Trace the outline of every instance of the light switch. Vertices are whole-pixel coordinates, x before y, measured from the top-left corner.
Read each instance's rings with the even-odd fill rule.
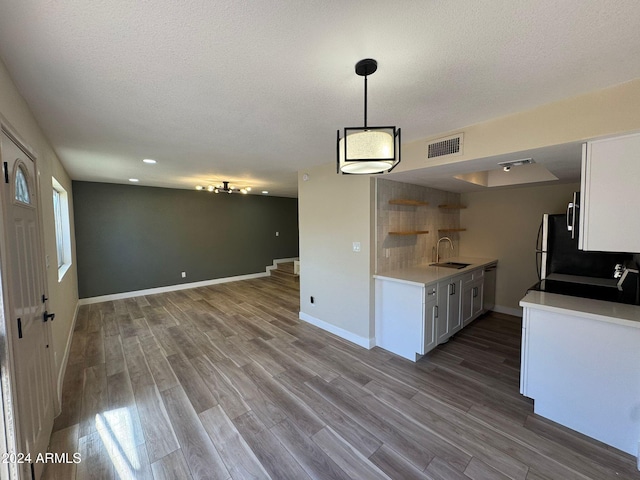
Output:
[[[353,242],[353,252],[360,252],[361,250],[361,246],[360,242]]]

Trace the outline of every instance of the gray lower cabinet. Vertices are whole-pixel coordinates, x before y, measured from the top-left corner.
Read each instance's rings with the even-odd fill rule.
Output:
[[[426,287],[425,288],[424,321],[423,340],[422,349],[420,353],[424,354],[433,349],[437,344],[436,324],[438,307],[437,306],[437,286],[433,284]]]
[[[437,304],[437,313],[438,315],[436,323],[437,327],[437,343],[443,343],[461,328],[460,313],[461,288],[462,284],[462,276],[455,276],[438,283]]]
[[[484,268],[480,267],[467,272],[446,277],[436,282],[424,284],[381,278],[375,279],[376,345],[410,360],[415,361],[438,345],[445,342],[454,334],[483,313]]]
[[[463,287],[462,310],[462,321],[464,327],[482,313],[483,309],[484,279],[480,277],[466,282]]]

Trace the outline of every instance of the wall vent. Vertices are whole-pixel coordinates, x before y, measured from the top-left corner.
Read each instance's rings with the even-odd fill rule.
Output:
[[[446,156],[455,156],[462,155],[463,149],[463,132],[452,136],[439,139],[428,144],[428,153],[427,158],[432,158]]]

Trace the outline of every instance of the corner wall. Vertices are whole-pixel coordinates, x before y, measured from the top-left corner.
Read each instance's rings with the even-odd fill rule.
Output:
[[[462,194],[460,199],[468,207],[461,211],[461,223],[468,229],[461,234],[460,251],[464,256],[477,257],[498,257],[496,292],[496,311],[512,314],[521,314],[521,309],[518,304],[528,288],[537,282],[536,259],[536,237],[543,213],[565,213],[567,205],[572,200],[572,193],[580,189],[580,184],[562,184],[549,186],[505,188]]]
[[[460,227],[460,209],[441,209],[438,205],[460,205],[460,194],[385,179],[377,178],[376,186],[377,250],[377,273],[423,264],[431,262],[439,239],[443,237],[449,237],[455,247],[452,252],[447,244],[440,249],[441,259],[459,255],[459,239],[462,232],[446,232],[441,229],[456,229]],[[398,199],[422,201],[429,204],[419,206],[390,204],[389,201]],[[393,235],[388,233],[394,231],[425,231],[430,233],[415,235]]]
[[[298,172],[300,240],[300,318],[367,348],[373,346],[374,331],[373,292],[374,235],[373,212],[375,205],[373,178],[369,176],[347,175],[337,175],[335,162]],[[360,242],[360,252],[353,252],[353,242]],[[314,296],[314,304],[309,300]],[[303,180],[306,173],[308,180]]]

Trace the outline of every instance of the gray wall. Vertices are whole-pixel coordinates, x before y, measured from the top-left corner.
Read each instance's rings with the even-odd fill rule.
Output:
[[[186,190],[73,181],[73,191],[78,273],[79,297],[83,298],[261,272],[277,258],[298,257],[298,212],[297,199],[254,195],[228,194],[216,194]],[[187,278],[181,278],[181,271],[187,272]]]

